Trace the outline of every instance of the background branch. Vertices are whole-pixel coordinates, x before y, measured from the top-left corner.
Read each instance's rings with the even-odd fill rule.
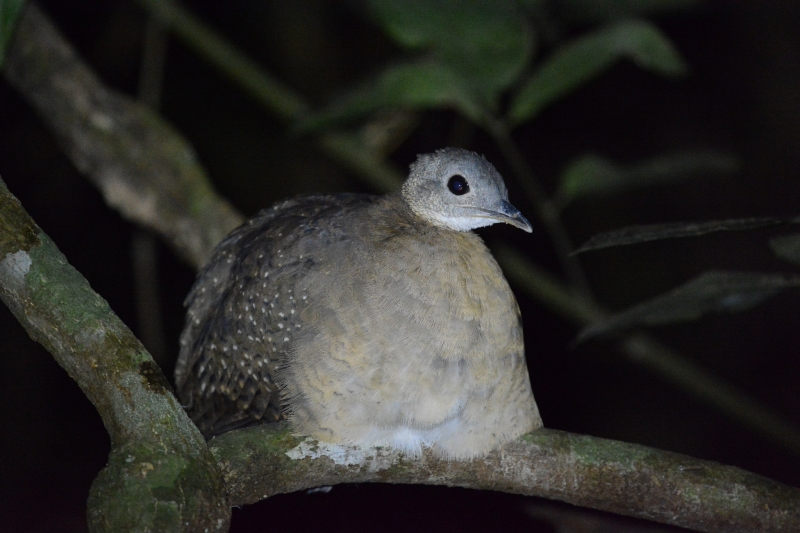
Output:
[[[29,2],[17,25],[15,37],[9,49],[3,73],[6,80],[31,102],[75,165],[103,194],[108,205],[120,211],[125,217],[162,235],[177,253],[196,268],[203,264],[213,248],[224,236],[243,221],[243,217],[214,191],[191,146],[153,111],[127,97],[106,88],[76,55],[55,29],[35,2]]]
[[[166,343],[159,285],[159,259],[157,238],[156,234],[138,226],[134,231],[131,244],[131,253],[137,312],[137,334],[156,362],[163,368],[168,367],[171,359]],[[152,110],[157,112],[159,108],[168,40],[168,35],[162,26],[151,17],[145,29],[138,89],[138,100]]]
[[[309,106],[288,87],[262,69],[200,20],[190,11],[184,8],[177,2],[157,0],[137,0],[141,5],[182,40],[251,95],[264,107],[288,125],[293,125],[309,112]],[[322,151],[359,175],[377,190],[387,192],[396,189],[405,177],[381,158],[378,151],[369,149],[357,136],[341,132],[329,132],[321,135],[316,143]]]

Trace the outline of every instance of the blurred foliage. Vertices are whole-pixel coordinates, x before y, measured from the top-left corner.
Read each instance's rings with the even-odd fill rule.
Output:
[[[309,132],[370,118],[379,110],[395,109],[420,110],[452,107],[479,126],[486,128],[507,153],[519,153],[511,138],[497,133],[534,119],[546,107],[591,82],[621,60],[627,59],[640,68],[671,79],[685,75],[689,69],[668,37],[649,21],[629,17],[690,6],[693,2],[628,1],[595,3],[575,0],[560,5],[561,9],[583,14],[583,19],[602,22],[598,28],[564,41],[534,62],[535,21],[546,19],[547,3],[475,0],[456,2],[446,0],[398,2],[387,0],[370,1],[375,20],[396,43],[408,51],[408,59],[389,66],[302,123],[299,130]],[[696,319],[712,310],[745,311],[783,288],[796,286],[796,282],[764,275],[709,272],[655,300],[636,305],[610,320],[584,330],[580,338],[627,327]],[[633,165],[620,165],[596,153],[578,157],[564,170],[554,200],[560,207],[579,197],[599,194],[610,195],[662,183],[735,172],[740,165],[735,157],[728,154],[698,150],[661,156]],[[775,222],[749,219],[627,228],[597,238],[580,249],[585,250],[722,231],[751,229]],[[501,99],[507,95],[510,103],[505,114],[501,109]],[[533,198],[542,206],[550,201],[540,195]],[[516,175],[517,180],[534,180],[530,175]],[[558,240],[557,230],[550,237]]]
[[[630,226],[595,235],[579,247],[574,253],[581,253],[593,250],[671,239],[700,236],[719,232],[744,231],[783,224],[800,223],[798,219],[781,219],[772,217],[760,218],[733,219],[702,222],[683,222],[659,224]]]
[[[793,263],[800,266],[800,233],[796,233],[793,234],[771,238],[769,245],[777,257]]]
[[[26,0],[0,0],[0,67],[2,67],[7,47],[13,33],[13,29]]]
[[[711,175],[725,175],[736,172],[740,166],[737,158],[731,155],[714,152],[692,151],[661,156],[633,165],[619,165],[602,156],[591,154],[582,156],[570,163],[561,176],[556,198],[562,206],[575,199],[585,196],[601,194],[611,195],[633,189]]]
[[[532,57],[534,37],[534,30],[512,0],[472,0],[465,2],[454,2],[450,0],[412,0],[404,2],[397,2],[390,0],[372,0],[371,4],[376,18],[390,37],[400,45],[411,50],[429,51],[440,68],[450,70],[479,98],[490,105],[495,103],[499,93],[515,82]]]
[[[582,23],[601,23],[633,17],[649,17],[663,15],[694,8],[702,2],[698,0],[560,0],[554,4],[561,18]],[[534,4],[547,3],[542,0],[525,0],[529,3]]]
[[[446,0],[398,2],[387,0],[373,0],[371,4],[375,19],[395,42],[413,54],[421,53],[423,57],[388,67],[374,78],[333,103],[318,115],[310,119],[301,128],[308,129],[324,127],[333,122],[345,122],[361,118],[373,111],[388,107],[415,109],[428,109],[446,106],[455,108],[474,121],[480,123],[488,113],[497,108],[501,94],[517,81],[533,55],[535,30],[513,1],[473,0],[461,3]]]
[[[687,70],[682,59],[669,40],[654,26],[644,21],[626,21],[601,29],[563,45],[542,65],[537,68],[515,96],[509,112],[510,120],[516,125],[532,118],[547,105],[567,95],[606,71],[620,59],[628,58],[641,68],[668,77],[682,76]]]
[[[479,125],[486,125],[498,112],[501,97],[510,89],[509,124],[516,125],[531,119],[546,106],[591,81],[624,57],[642,68],[669,77],[684,75],[687,68],[669,39],[650,23],[643,20],[627,20],[604,27],[562,44],[540,64],[535,65],[531,74],[526,74],[534,57],[535,16],[528,16],[518,3],[510,1],[472,0],[457,3],[449,0],[398,2],[387,0],[372,0],[371,4],[376,20],[391,38],[411,54],[411,62],[390,66],[304,122],[300,128],[307,131],[363,118],[371,112],[388,107],[428,109],[446,106],[454,108]],[[528,5],[528,9],[536,10],[537,5]],[[423,58],[413,59],[420,52]]]
[[[739,272],[709,271],[667,293],[640,304],[583,329],[578,336],[579,342],[600,334],[615,333],[638,326],[649,326],[695,320],[709,313],[740,312],[748,310],[787,288],[800,288],[800,276],[788,276]]]

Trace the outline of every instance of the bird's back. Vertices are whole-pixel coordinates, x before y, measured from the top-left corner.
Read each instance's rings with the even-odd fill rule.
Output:
[[[275,380],[277,367],[298,327],[295,314],[302,295],[294,294],[299,280],[314,264],[315,252],[348,237],[346,228],[337,222],[375,202],[378,197],[367,195],[340,194],[305,196],[282,202],[263,210],[220,243],[203,269],[186,299],[187,319],[181,338],[181,348],[175,372],[177,392],[191,417],[207,438],[239,427],[261,422],[272,422],[284,418]]]

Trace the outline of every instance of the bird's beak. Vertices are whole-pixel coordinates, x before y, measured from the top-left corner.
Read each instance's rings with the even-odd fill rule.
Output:
[[[500,209],[496,211],[490,211],[499,222],[503,222],[512,225],[529,233],[532,233],[532,227],[528,220],[521,214],[521,212],[508,202],[509,201],[501,201]]]

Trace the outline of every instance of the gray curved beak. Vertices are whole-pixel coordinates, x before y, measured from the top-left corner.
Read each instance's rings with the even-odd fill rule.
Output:
[[[512,225],[529,233],[532,233],[532,227],[528,220],[522,215],[520,211],[508,202],[504,200],[501,204],[499,211],[492,212],[496,215],[497,220]]]

